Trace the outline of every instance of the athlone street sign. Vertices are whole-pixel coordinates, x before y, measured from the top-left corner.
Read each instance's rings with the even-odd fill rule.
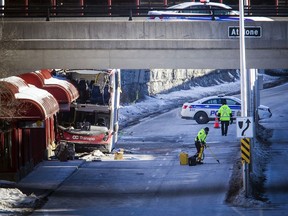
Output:
[[[261,38],[262,34],[262,30],[261,26],[245,26],[245,37],[248,38]],[[228,29],[228,37],[231,38],[239,37],[240,31],[238,26],[229,26]]]

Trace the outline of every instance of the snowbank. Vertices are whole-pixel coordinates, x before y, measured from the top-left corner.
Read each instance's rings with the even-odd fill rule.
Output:
[[[28,213],[33,212],[34,208],[35,208],[39,205],[40,199],[36,196],[34,194],[28,195],[28,196],[21,191],[17,188],[15,188],[15,183],[11,182],[4,181],[0,181],[0,212],[2,216],[2,214],[13,215],[21,215],[25,213]]]

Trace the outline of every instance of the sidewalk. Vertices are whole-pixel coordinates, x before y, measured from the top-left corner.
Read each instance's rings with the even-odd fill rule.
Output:
[[[60,186],[65,179],[69,178],[69,176],[79,168],[84,162],[83,160],[73,160],[65,162],[61,162],[57,160],[52,160],[48,161],[44,161],[37,165],[31,173],[30,173],[17,184],[18,188],[25,193],[29,194],[33,193],[37,196],[43,198],[49,195]]]

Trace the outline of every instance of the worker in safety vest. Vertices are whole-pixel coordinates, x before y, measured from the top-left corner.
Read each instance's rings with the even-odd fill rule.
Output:
[[[195,139],[195,146],[197,150],[197,153],[195,155],[196,158],[198,163],[204,163],[202,162],[203,160],[203,156],[204,148],[206,148],[206,138],[208,134],[209,130],[209,128],[207,127],[203,128],[198,132],[198,133]]]
[[[220,118],[221,124],[221,128],[222,136],[227,136],[228,129],[229,123],[229,122],[233,123],[232,116],[232,112],[228,105],[226,104],[226,100],[223,100],[222,105],[218,111],[218,117]]]

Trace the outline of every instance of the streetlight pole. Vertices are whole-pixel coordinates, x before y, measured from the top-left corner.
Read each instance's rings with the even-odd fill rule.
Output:
[[[239,20],[240,50],[240,60],[241,86],[241,117],[248,117],[248,100],[249,96],[248,92],[249,80],[250,80],[246,69],[246,62],[245,41],[245,36],[244,15],[244,1],[247,2],[244,0],[239,0],[239,9],[240,15]],[[245,196],[248,197],[249,191],[249,167],[248,165],[245,161],[243,164],[243,183],[245,192]]]

